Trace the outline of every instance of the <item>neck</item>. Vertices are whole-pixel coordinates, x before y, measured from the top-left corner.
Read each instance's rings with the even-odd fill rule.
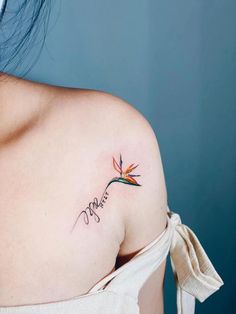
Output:
[[[31,127],[46,110],[48,108],[48,104],[54,95],[53,91],[54,89],[48,85],[27,80],[22,79],[11,75],[0,73],[0,144],[6,143],[13,139],[23,131]]]

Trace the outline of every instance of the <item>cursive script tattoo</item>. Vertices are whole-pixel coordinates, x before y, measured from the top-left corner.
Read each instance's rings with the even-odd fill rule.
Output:
[[[108,187],[113,183],[117,182],[135,186],[142,186],[133,178],[135,177],[139,177],[140,175],[135,174],[131,174],[131,173],[134,169],[138,167],[138,165],[130,164],[124,171],[123,168],[123,162],[121,154],[120,155],[119,165],[116,161],[114,157],[113,158],[113,166],[115,170],[119,173],[119,177],[114,177],[110,180],[105,188],[103,193],[99,201],[97,197],[94,198],[85,209],[80,212],[75,221],[72,227],[71,231],[72,233],[80,217],[83,216],[84,221],[88,226],[89,222],[89,216],[93,217],[96,222],[98,223],[100,222],[100,218],[96,211],[99,208],[103,208],[108,198],[109,194],[107,191]]]

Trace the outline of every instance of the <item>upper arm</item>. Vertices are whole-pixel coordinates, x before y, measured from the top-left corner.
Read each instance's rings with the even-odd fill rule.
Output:
[[[163,296],[163,287],[166,261],[165,261],[149,276],[139,292],[138,301],[140,309],[140,314],[162,314],[164,313]]]
[[[125,224],[125,237],[120,247],[119,256],[120,260],[128,256],[132,257],[132,253],[135,253],[145,246],[160,234],[166,226],[167,192],[161,155],[158,141],[153,129],[147,119],[131,105],[127,104],[127,114],[123,117],[124,121],[120,138],[122,143],[121,148],[123,152],[123,160],[124,168],[131,164],[138,165],[131,173],[140,176],[135,178],[141,186],[118,190],[118,197],[122,197],[122,208]],[[117,141],[118,148],[121,144]]]

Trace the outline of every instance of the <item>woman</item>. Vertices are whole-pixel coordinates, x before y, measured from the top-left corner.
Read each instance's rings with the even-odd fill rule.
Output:
[[[221,286],[222,282],[191,230],[183,226],[178,215],[169,212],[163,168],[158,143],[150,124],[135,108],[120,98],[105,92],[94,90],[53,86],[27,80],[8,74],[3,66],[0,84],[0,171],[1,175],[0,196],[0,250],[1,254],[0,299],[0,313],[136,313],[155,314],[163,313],[163,284],[166,256],[170,250],[174,270],[178,277],[178,313],[190,314],[194,312],[194,296],[202,301]],[[28,39],[40,18],[47,16],[47,1],[31,1],[35,6],[34,18],[27,32]],[[6,13],[9,1],[1,2],[1,23]],[[17,44],[22,48],[26,44],[24,39]],[[4,63],[9,65],[12,57]],[[22,1],[23,6],[30,1]]]

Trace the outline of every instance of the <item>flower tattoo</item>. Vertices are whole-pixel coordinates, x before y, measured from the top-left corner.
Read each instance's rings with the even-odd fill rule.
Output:
[[[123,171],[122,166],[123,163],[121,155],[120,154],[120,158],[119,165],[116,161],[114,157],[113,158],[113,166],[118,173],[119,171],[120,177],[116,177],[111,180],[108,184],[108,187],[111,183],[115,182],[119,182],[132,185],[140,186],[136,180],[135,181],[134,177],[138,177],[141,175],[135,175],[130,173],[134,170],[134,169],[138,167],[138,165],[134,166],[134,164],[132,164],[126,168],[127,169]]]
[[[89,203],[89,204],[85,209],[80,212],[75,221],[72,227],[71,231],[72,233],[81,215],[83,215],[84,220],[85,224],[89,225],[89,216],[93,216],[94,219],[97,223],[100,222],[100,218],[96,212],[97,207],[98,208],[103,208],[105,204],[109,194],[107,191],[108,187],[113,183],[117,182],[118,183],[122,183],[134,186],[141,186],[134,177],[138,177],[141,175],[135,174],[130,174],[139,166],[133,163],[128,166],[124,171],[123,166],[123,162],[121,154],[120,155],[119,159],[119,163],[118,163],[113,156],[113,166],[115,170],[119,173],[119,176],[114,177],[110,180],[106,186],[102,196],[99,202],[97,197],[95,197],[93,201]]]

